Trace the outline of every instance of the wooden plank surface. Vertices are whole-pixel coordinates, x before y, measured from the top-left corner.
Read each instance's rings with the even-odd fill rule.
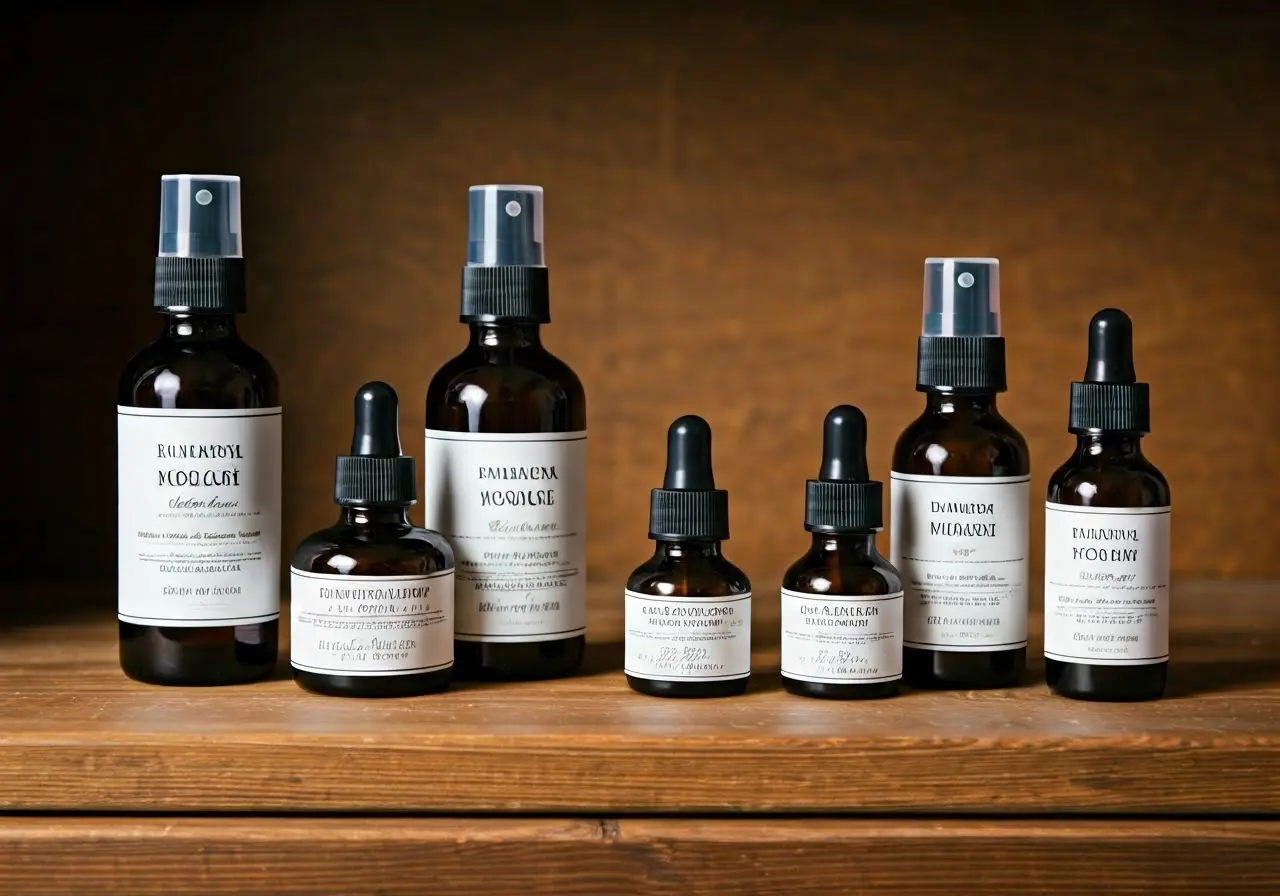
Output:
[[[653,819],[594,820],[208,819],[170,818],[115,820],[0,818],[0,886],[6,894],[58,894],[89,891],[104,896],[260,894],[269,896],[502,894],[687,896],[691,894],[900,894],[954,896],[962,880],[964,893],[1078,894],[1102,886],[1107,894],[1272,894],[1280,884],[1280,822],[1131,822],[1122,826],[1094,821],[1029,822]]]
[[[1086,704],[1050,697],[1032,672],[1023,687],[991,692],[908,693],[891,700],[857,703],[813,701],[788,695],[778,688],[776,650],[766,643],[777,627],[766,606],[757,616],[758,674],[747,696],[717,701],[676,701],[644,697],[628,690],[621,675],[616,593],[593,591],[592,657],[584,675],[556,682],[461,686],[444,695],[397,701],[342,700],[304,694],[285,677],[257,685],[219,689],[164,689],[129,682],[116,667],[114,629],[109,620],[15,628],[0,635],[0,809],[73,811],[484,812],[627,814],[658,813],[1187,813],[1221,815],[1280,813],[1280,586],[1211,584],[1178,588],[1171,697],[1139,705]]]

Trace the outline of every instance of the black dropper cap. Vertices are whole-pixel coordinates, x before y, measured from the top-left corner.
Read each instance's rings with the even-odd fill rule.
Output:
[[[1127,314],[1119,309],[1107,308],[1093,315],[1089,328],[1089,352],[1084,382],[1072,382],[1069,422],[1069,432],[1082,433],[1089,431],[1146,433],[1150,431],[1148,384],[1137,382],[1133,361],[1132,324]]]
[[[374,381],[361,386],[355,397],[355,418],[351,454],[336,458],[334,501],[340,506],[379,507],[407,506],[416,502],[416,475],[414,458],[402,455],[398,426],[398,398],[393,388],[386,383]]]
[[[663,486],[652,490],[649,538],[664,541],[724,540],[729,537],[727,491],[715,488],[711,460],[711,429],[702,417],[687,415],[674,420],[668,431],[667,462]]]
[[[805,519],[805,529],[811,532],[844,534],[881,530],[883,523],[882,482],[870,480],[866,456],[867,425],[865,415],[854,405],[840,405],[828,412],[824,422],[822,463],[817,480],[807,480]]]

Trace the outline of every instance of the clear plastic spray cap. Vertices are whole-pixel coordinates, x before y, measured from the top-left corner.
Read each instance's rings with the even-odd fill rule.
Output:
[[[999,260],[994,258],[927,258],[925,264],[924,305],[922,335],[950,337],[1001,337],[1001,322],[999,296]]]
[[[489,184],[469,187],[469,229],[468,266],[515,266],[540,267],[545,265],[543,245],[543,190],[541,186],[523,185]]]
[[[235,175],[163,175],[158,255],[185,257],[242,257],[240,186],[240,178]]]

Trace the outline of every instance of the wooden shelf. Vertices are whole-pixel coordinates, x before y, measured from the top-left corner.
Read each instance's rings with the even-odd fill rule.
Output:
[[[166,883],[155,869],[182,861],[196,842],[219,843],[232,865],[206,868],[206,892],[335,892],[292,884],[256,891],[246,877],[268,851],[283,860],[303,842],[324,846],[297,860],[316,873],[345,864],[364,838],[379,842],[373,853],[416,868],[491,854],[515,861],[530,840],[547,845],[546,862],[597,868],[599,889],[566,887],[555,892],[613,892],[606,869],[672,863],[670,880],[695,881],[733,852],[783,874],[786,861],[822,869],[821,850],[838,849],[869,863],[866,881],[884,881],[872,856],[935,856],[939,878],[909,892],[949,892],[944,866],[965,867],[965,855],[996,846],[1013,856],[1006,865],[1076,886],[1067,867],[1083,855],[1061,844],[1095,845],[1143,880],[1198,880],[1182,859],[1233,854],[1250,874],[1212,892],[1264,892],[1249,882],[1280,879],[1280,798],[1280,584],[1217,583],[1178,587],[1171,695],[1161,702],[1127,705],[1079,703],[1049,696],[1034,669],[1024,687],[990,692],[912,692],[881,702],[834,703],[789,696],[777,686],[775,603],[758,602],[755,630],[762,637],[752,689],[744,697],[709,701],[661,700],[630,692],[621,674],[619,599],[613,591],[592,592],[591,656],[583,676],[552,682],[461,686],[443,695],[390,701],[328,699],[300,691],[287,677],[232,689],[168,689],[130,683],[119,671],[109,602],[91,616],[51,625],[18,625],[0,633],[0,814],[0,882],[44,892],[31,875],[75,843],[114,867],[136,867],[131,893],[161,892]],[[126,822],[12,816],[33,811],[67,814],[149,813]],[[290,814],[293,820],[178,818],[180,813]],[[503,818],[431,821],[449,813]],[[35,591],[29,602],[63,600],[55,592]],[[642,892],[676,892],[660,882]]]

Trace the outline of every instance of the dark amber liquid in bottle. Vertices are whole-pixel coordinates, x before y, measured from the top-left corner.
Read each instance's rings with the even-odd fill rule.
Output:
[[[668,542],[658,541],[652,558],[633,572],[626,586],[627,590],[640,594],[661,597],[703,597],[711,599],[751,593],[751,585],[745,574],[722,556],[720,543],[713,541],[692,541]],[[724,681],[655,680],[627,674],[626,679],[632,688],[647,695],[667,697],[722,697],[742,694],[748,686],[750,676]]]
[[[1030,471],[1029,451],[1023,436],[997,411],[995,393],[971,393],[930,388],[926,393],[926,410],[905,429],[895,445],[892,466],[894,472],[923,475],[978,477],[998,477],[1028,475]],[[948,651],[906,647],[904,651],[904,677],[909,685],[920,688],[991,688],[1015,685],[1025,672],[1026,646],[1013,649],[971,652]]]
[[[121,377],[117,403],[125,407],[196,409],[243,409],[279,407],[278,378],[267,360],[238,337],[233,314],[167,314],[162,336],[130,361]],[[270,675],[277,661],[279,620],[246,625],[211,627],[167,627],[119,622],[120,666],[130,678],[148,683],[167,685],[224,685],[254,681]],[[163,392],[156,383],[163,377]]]
[[[445,538],[437,533],[413,526],[405,508],[373,508],[343,507],[336,525],[309,535],[295,551],[291,565],[300,571],[331,575],[374,576],[428,575],[453,568],[454,560],[452,549]],[[452,677],[452,669],[398,675],[350,676],[315,673],[294,668],[294,679],[304,689],[324,695],[354,697],[404,697],[438,692],[446,689]]]
[[[1132,433],[1089,433],[1079,435],[1076,453],[1051,476],[1046,499],[1052,503],[1079,506],[1130,508],[1168,507],[1171,502],[1169,487],[1164,475],[1142,455],[1140,435]],[[1067,662],[1046,658],[1046,682],[1055,693],[1076,699],[1119,702],[1157,699],[1163,695],[1167,683],[1168,661],[1146,665],[1097,665]]]
[[[881,595],[896,594],[902,590],[901,580],[896,570],[877,550],[874,533],[841,535],[814,533],[811,549],[786,571],[782,586],[786,590],[810,594],[839,595]],[[832,699],[865,699],[892,696],[899,691],[900,681],[857,683],[814,682],[790,678],[784,673],[781,677],[784,688],[790,693],[803,696]],[[823,591],[814,586],[819,580],[824,584]]]
[[[425,413],[426,429],[460,432],[521,433],[575,432],[586,430],[586,404],[583,386],[574,371],[542,346],[538,324],[471,323],[471,343],[461,354],[447,362],[433,377],[427,391]],[[585,636],[577,635],[555,640],[519,642],[455,641],[455,673],[461,677],[505,679],[543,679],[570,675],[580,667],[585,649]]]

